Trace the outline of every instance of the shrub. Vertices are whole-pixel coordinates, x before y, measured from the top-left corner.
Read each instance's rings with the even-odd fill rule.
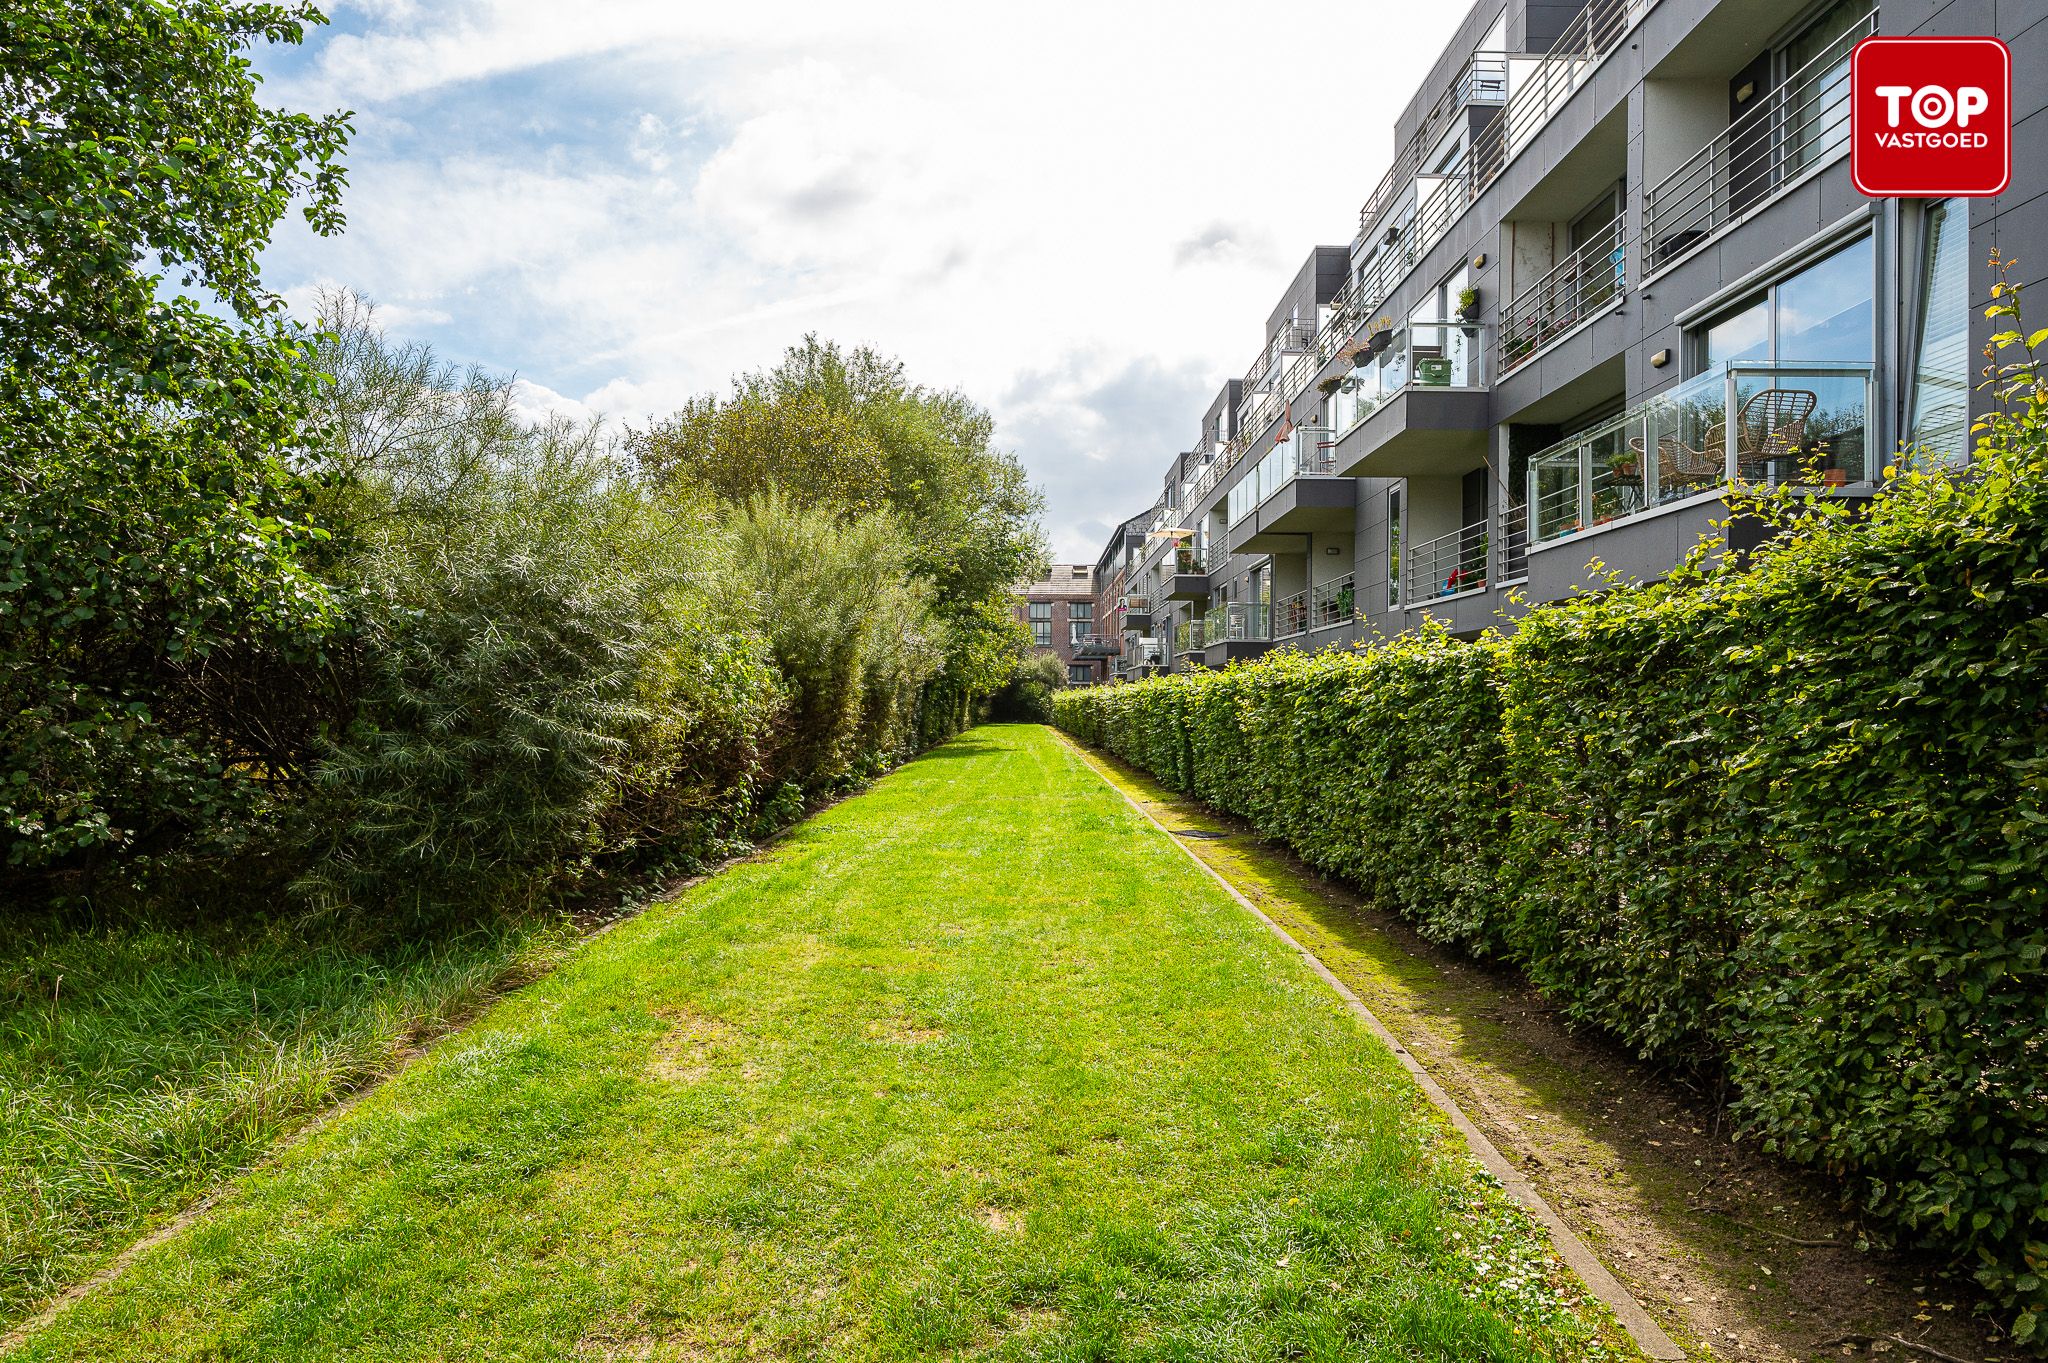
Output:
[[[258,259],[277,220],[297,205],[317,232],[337,231],[345,115],[316,117],[260,102],[247,48],[298,41],[319,16],[308,6],[192,3],[113,7],[70,0],[20,0],[0,8],[0,183],[7,185],[0,270],[0,694],[0,900],[95,894],[107,879],[132,883],[147,865],[221,853],[268,835],[279,795],[302,771],[316,730],[331,714],[327,664],[343,622],[307,563],[320,557],[322,532],[307,519],[308,487],[279,454],[294,440],[313,384],[303,342],[258,280]]]
[[[712,512],[635,486],[599,427],[519,418],[509,382],[440,365],[424,347],[389,345],[359,303],[338,297],[325,310],[332,447],[328,520],[349,529],[330,575],[352,609],[357,681],[347,722],[334,732],[315,771],[300,892],[324,907],[431,914],[454,908],[500,911],[545,892],[587,855],[652,855],[685,863],[715,854],[757,820],[756,787],[767,775],[763,752],[786,695],[759,637],[717,607],[725,550]]]
[[[914,748],[920,690],[941,664],[928,586],[908,573],[905,540],[893,514],[883,511],[854,516],[792,504],[770,489],[729,516],[730,560],[719,592],[739,623],[762,638],[788,689],[788,709],[768,760],[773,772],[815,792],[830,791],[892,765]]]
[[[1366,652],[1282,653],[1221,671],[1174,674],[1142,683],[1062,693],[1054,698],[1056,721],[1081,737],[1287,842],[1312,866],[1353,880],[1377,899],[1414,918],[1428,936],[1488,954],[1498,950],[1505,927],[1497,881],[1506,823],[1500,740],[1497,641],[1463,644],[1434,627]]]
[[[1047,651],[1027,655],[1019,659],[1010,681],[990,699],[989,718],[1000,721],[1038,723],[1052,723],[1052,697],[1068,685],[1065,670],[1058,656]]]

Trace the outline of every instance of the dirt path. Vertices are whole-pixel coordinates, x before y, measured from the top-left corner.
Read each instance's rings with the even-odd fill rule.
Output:
[[[1095,752],[1087,759],[1352,987],[1601,1257],[1664,1329],[1693,1357],[1784,1361],[1849,1357],[1946,1358],[1993,1363],[2008,1357],[1962,1287],[1935,1277],[1937,1264],[1866,1247],[1830,1189],[1731,1137],[1711,1095],[1689,1093],[1654,1077],[1610,1045],[1568,1032],[1552,1009],[1512,975],[1481,968],[1425,941],[1405,922],[1361,904],[1355,894],[1316,875],[1242,826]]]

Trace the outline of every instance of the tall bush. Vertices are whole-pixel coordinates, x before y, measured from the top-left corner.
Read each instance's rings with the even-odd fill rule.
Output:
[[[908,574],[904,536],[895,516],[885,511],[850,517],[794,505],[773,490],[759,494],[730,516],[731,560],[720,594],[739,622],[762,637],[789,690],[789,707],[771,758],[776,771],[814,791],[826,790],[899,761],[914,745],[919,690],[940,664],[928,584]]]
[[[708,854],[749,822],[770,732],[786,697],[759,638],[717,606],[725,551],[711,510],[651,496],[627,477],[601,427],[520,418],[509,381],[440,364],[424,346],[391,344],[359,302],[340,296],[325,307],[328,520],[347,529],[330,576],[352,609],[358,687],[316,770],[301,891],[322,905],[430,913],[505,908],[544,892],[583,856],[655,847],[668,858]]]

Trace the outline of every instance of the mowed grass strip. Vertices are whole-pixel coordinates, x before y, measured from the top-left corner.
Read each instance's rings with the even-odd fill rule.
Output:
[[[507,980],[545,971],[574,941],[566,924],[536,919],[421,940],[358,941],[339,931],[314,936],[286,922],[255,923],[228,913],[213,922],[92,924],[10,919],[0,934],[0,1333],[125,1246],[252,1163],[298,1125],[394,1067],[408,1047],[472,1013]]]
[[[26,1342],[23,1359],[661,1359],[986,1357],[1000,1359],[1537,1359],[1627,1355],[1619,1334],[1552,1260],[1542,1235],[1490,1185],[1388,1054],[1302,964],[1044,729],[990,726],[937,751],[811,822],[767,856],[731,869],[605,936],[260,1171],[205,1217]]]

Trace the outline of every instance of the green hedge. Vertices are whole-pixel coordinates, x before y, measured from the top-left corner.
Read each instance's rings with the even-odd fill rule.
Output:
[[[1995,428],[1966,476],[1907,472],[1860,516],[1776,493],[1743,510],[1782,523],[1781,533],[1743,565],[1699,555],[1662,584],[1592,595],[1528,613],[1512,636],[1461,644],[1434,628],[1352,654],[1277,653],[1250,665],[1057,696],[1057,723],[1293,846],[1309,863],[1347,878],[1437,940],[1515,963],[1566,1012],[1664,1063],[1725,1073],[1748,1131],[1787,1158],[1837,1174],[1868,1215],[1964,1258],[2015,1313],[2014,1337],[2033,1336],[2048,1301],[2048,913],[2048,454],[2038,413]]]

